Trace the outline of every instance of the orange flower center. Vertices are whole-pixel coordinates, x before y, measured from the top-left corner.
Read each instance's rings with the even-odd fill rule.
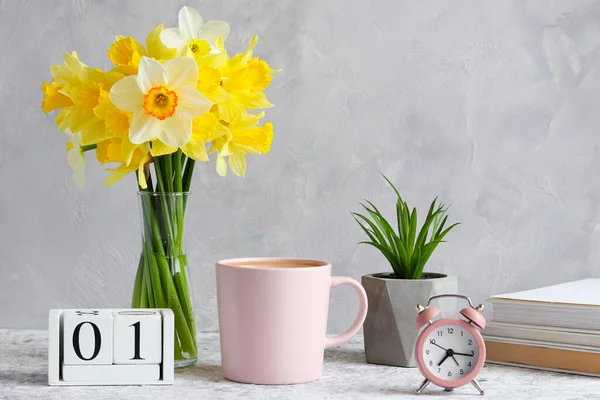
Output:
[[[158,86],[153,88],[145,95],[143,107],[146,113],[160,120],[163,120],[173,115],[176,109],[178,102],[178,98],[176,93],[167,89],[163,86]]]

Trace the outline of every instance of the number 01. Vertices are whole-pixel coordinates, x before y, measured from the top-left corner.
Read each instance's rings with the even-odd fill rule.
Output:
[[[102,343],[100,330],[97,325],[89,321],[85,321],[78,324],[73,332],[72,343],[75,353],[81,360],[90,361],[96,358],[100,352]],[[93,330],[94,336],[94,350],[92,354],[89,358],[84,357],[81,352],[80,341],[80,334],[81,328],[86,324],[90,324]],[[129,326],[134,328],[134,355],[130,360],[145,360],[140,355],[140,321],[139,321]]]

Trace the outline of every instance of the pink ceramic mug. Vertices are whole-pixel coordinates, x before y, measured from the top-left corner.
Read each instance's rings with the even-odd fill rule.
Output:
[[[313,260],[278,258],[247,258],[223,260],[217,263],[217,288],[222,366],[225,378],[240,382],[258,384],[289,384],[307,382],[318,379],[322,373],[324,349],[345,342],[358,332],[365,319],[367,311],[367,296],[361,285],[349,277],[332,277],[330,263]],[[330,288],[341,284],[348,284],[354,288],[360,297],[360,310],[352,326],[342,335],[327,338],[326,333]]]

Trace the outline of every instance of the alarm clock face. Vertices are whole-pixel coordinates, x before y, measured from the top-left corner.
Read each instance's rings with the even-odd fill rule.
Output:
[[[440,386],[449,387],[457,387],[474,379],[481,370],[485,359],[485,345],[478,331],[467,323],[459,319],[449,318],[436,321],[422,332],[417,342],[417,359],[421,372],[429,379]]]

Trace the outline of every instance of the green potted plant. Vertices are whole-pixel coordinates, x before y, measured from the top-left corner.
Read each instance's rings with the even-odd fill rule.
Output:
[[[446,206],[434,199],[430,206],[425,220],[418,231],[417,226],[417,208],[410,209],[390,180],[384,176],[397,195],[396,208],[396,220],[391,224],[371,202],[361,203],[364,213],[351,213],[369,239],[360,243],[376,247],[392,266],[392,272],[368,274],[362,277],[362,284],[368,296],[369,308],[363,328],[366,359],[369,363],[409,367],[415,367],[414,350],[418,330],[415,326],[416,311],[414,307],[418,304],[425,304],[431,296],[448,293],[457,293],[457,278],[440,273],[422,272],[433,252],[451,230],[458,224],[446,225],[448,219]],[[452,309],[451,305],[447,304],[442,309]],[[392,224],[396,225],[397,229],[392,228]]]

